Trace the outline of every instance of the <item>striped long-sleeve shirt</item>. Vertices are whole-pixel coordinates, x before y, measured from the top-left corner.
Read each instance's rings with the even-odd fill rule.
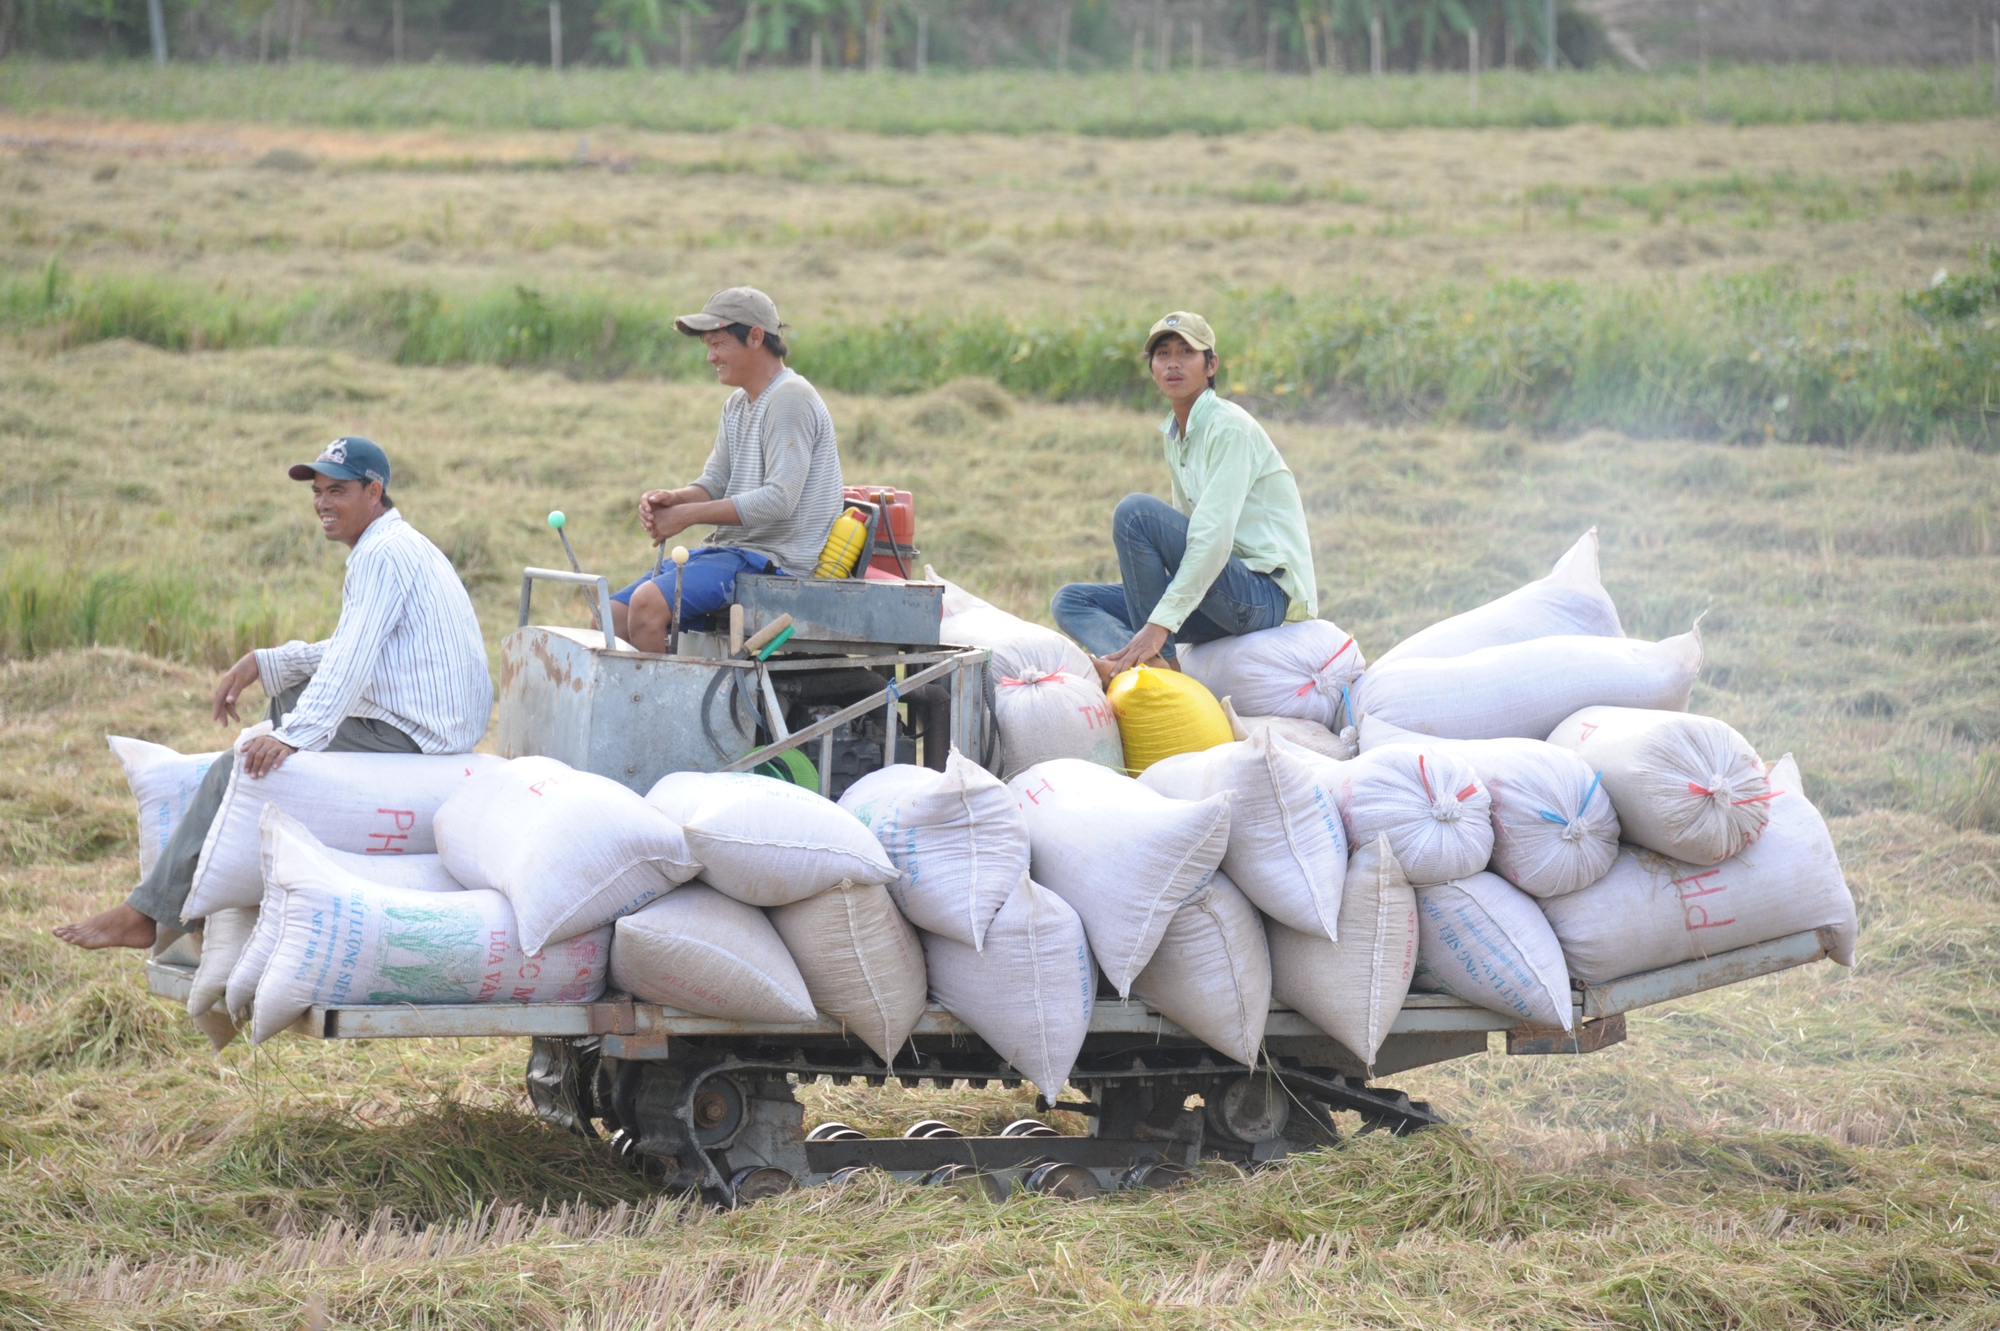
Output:
[[[735,499],[742,525],[716,526],[709,543],[746,549],[767,556],[786,572],[802,577],[811,574],[842,505],[843,483],[834,425],[825,404],[809,381],[785,368],[752,403],[740,388],[724,404],[715,447],[696,485],[715,499]]]
[[[383,720],[408,734],[426,754],[469,752],[485,733],[491,713],[492,687],[481,630],[464,587],[444,553],[391,509],[371,523],[348,556],[339,620],[332,638],[311,644],[297,640],[255,652],[261,685],[269,697],[309,680],[297,704],[273,737],[300,750],[324,750],[342,721],[350,716]]]

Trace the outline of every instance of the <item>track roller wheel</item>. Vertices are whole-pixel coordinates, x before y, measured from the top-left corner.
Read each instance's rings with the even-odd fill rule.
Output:
[[[960,1138],[965,1135],[938,1119],[923,1119],[911,1125],[903,1134],[905,1139]]]
[[[1004,1127],[999,1135],[1003,1137],[1051,1137],[1061,1135],[1056,1129],[1036,1119],[1030,1118],[1016,1119]]]
[[[743,1206],[791,1191],[798,1186],[797,1180],[787,1171],[771,1166],[758,1166],[741,1170],[730,1180],[729,1193],[732,1206]]]
[[[1176,1187],[1190,1180],[1193,1175],[1186,1167],[1169,1162],[1155,1161],[1135,1165],[1120,1178],[1120,1186],[1125,1189],[1164,1189]]]
[[[849,1166],[836,1171],[827,1177],[826,1184],[830,1186],[836,1186],[848,1183],[865,1176],[870,1172],[865,1166]]]
[[[1038,1166],[1025,1177],[1024,1187],[1028,1191],[1070,1201],[1087,1200],[1101,1196],[1104,1190],[1091,1171],[1081,1166],[1069,1163],[1051,1162]]]
[[[866,1135],[843,1123],[831,1121],[817,1126],[808,1133],[805,1140],[811,1142],[845,1140],[864,1140]]]
[[[978,1191],[993,1203],[1007,1200],[1007,1187],[997,1176],[982,1173],[967,1165],[959,1163],[950,1163],[936,1167],[919,1180],[923,1186],[957,1188],[967,1192]]]

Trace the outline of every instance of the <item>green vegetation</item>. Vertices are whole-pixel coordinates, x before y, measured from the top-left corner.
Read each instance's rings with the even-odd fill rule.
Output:
[[[313,62],[284,66],[173,66],[161,71],[135,63],[62,63],[10,59],[0,63],[0,107],[21,114],[76,112],[154,120],[250,121],[376,129],[438,126],[476,130],[629,128],[704,132],[754,124],[906,134],[945,132],[1022,134],[1054,131],[1129,137],[1188,131],[1210,135],[1289,125],[1318,129],[1567,125],[1668,126],[1707,121],[1744,125],[1817,121],[1903,121],[1986,115],[1991,109],[1989,82],[1972,69],[1843,68],[1837,77],[1815,65],[1716,67],[1705,78],[1685,69],[1653,75],[1591,70],[1550,75],[1490,71],[1482,77],[1478,105],[1469,104],[1464,74],[1321,78],[1218,72],[1200,76],[987,71],[935,76],[828,74],[817,85],[803,69],[762,69],[745,78],[709,68],[685,77],[676,71],[443,66],[363,69]]]
[[[2000,333],[1977,296],[1926,291],[1906,305],[1859,296],[1850,289],[1810,290],[1784,273],[1609,291],[1574,282],[1507,281],[1478,291],[1445,286],[1409,295],[1232,295],[1210,312],[1235,332],[1227,390],[1279,415],[1332,408],[1377,419],[1419,419],[1548,430],[1611,428],[1634,434],[1916,447],[1951,442],[1988,449],[2000,442]],[[54,263],[36,279],[0,279],[0,327],[55,347],[126,337],[175,351],[343,343],[410,365],[488,364],[606,378],[638,372],[678,377],[706,373],[696,353],[670,326],[674,310],[602,294],[547,294],[524,285],[456,299],[423,287],[266,300],[155,278],[71,279]],[[1131,344],[1145,312],[1128,310],[1061,324],[1030,324],[982,313],[813,328],[797,333],[795,365],[817,383],[855,393],[911,393],[972,374],[1045,399],[1146,403],[1152,391]],[[1926,318],[1932,305],[1968,314]]]

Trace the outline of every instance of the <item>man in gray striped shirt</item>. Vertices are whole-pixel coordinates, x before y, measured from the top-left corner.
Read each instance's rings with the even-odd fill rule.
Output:
[[[719,381],[737,389],[725,402],[714,448],[699,479],[678,490],[648,490],[638,505],[641,523],[660,546],[691,525],[716,524],[708,544],[694,551],[680,575],[683,618],[708,615],[730,605],[739,572],[811,575],[842,505],[843,483],[834,425],[823,401],[810,383],[783,364],[786,351],[775,303],[762,291],[742,286],[715,293],[700,313],[676,319],[677,330],[702,339]],[[665,652],[671,623],[676,573],[663,559],[653,572],[612,596],[615,632],[643,652]]]
[[[250,683],[259,683],[270,701],[271,731],[242,745],[244,775],[261,780],[296,752],[452,753],[469,751],[486,732],[493,696],[482,633],[463,585],[445,555],[401,518],[387,492],[391,466],[374,442],[351,436],[332,442],[314,462],[291,467],[290,476],[313,483],[313,504],[327,538],[350,546],[339,621],[332,638],[316,643],[293,641],[247,654],[217,683],[212,710],[217,722],[241,721],[235,703]],[[86,948],[153,945],[159,926],[184,932],[189,924],[180,918],[201,850],[230,780],[233,763],[215,762],[151,872],[122,905],[54,932],[59,938]]]

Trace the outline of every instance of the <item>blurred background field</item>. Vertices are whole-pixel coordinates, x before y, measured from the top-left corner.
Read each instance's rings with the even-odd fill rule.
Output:
[[[1075,6],[1068,75],[1054,73],[1054,9],[928,8],[934,72],[914,73],[915,8],[854,9],[779,9],[802,24],[737,60],[750,14],[716,7],[682,76],[669,6],[637,72],[594,41],[609,7],[566,10],[588,69],[476,67],[451,11],[407,6],[409,68],[386,67],[388,8],[168,6],[172,64],[0,59],[0,1216],[0,1327],[1019,1325],[1989,1327],[2000,1290],[2000,1042],[2000,451],[2000,270],[1992,254],[2000,161],[1987,66],[1964,60],[1976,8],[1824,3],[1774,30],[1756,5],[1714,0],[1699,33],[1665,0],[1590,6],[1655,72],[1608,51],[1542,75],[1525,4],[1466,7],[1517,48],[1468,98],[1465,32],[1446,21],[1427,49],[1417,4],[1385,43],[1392,77],[1335,77],[1368,66],[1364,8],[1308,7],[1226,29],[1220,6]],[[1535,578],[1590,525],[1629,633],[1663,637],[1700,618],[1708,655],[1694,705],[1736,724],[1767,757],[1797,753],[1861,906],[1860,964],[1815,967],[1634,1014],[1630,1043],[1581,1059],[1475,1059],[1394,1078],[1465,1130],[1351,1144],[1256,1176],[1074,1208],[863,1183],[720,1216],[689,1210],[525,1113],[518,1042],[274,1043],[210,1056],[181,1015],[142,994],[132,959],[64,948],[46,930],[120,898],[135,878],[132,813],[106,732],[204,750],[229,738],[205,717],[212,672],[248,647],[332,627],[342,566],[281,467],[352,431],[389,448],[402,512],[453,558],[494,648],[514,619],[520,565],[560,559],[543,517],[562,507],[585,566],[627,580],[650,563],[633,498],[698,469],[723,395],[667,320],[731,281],[765,285],[795,323],[796,364],[827,390],[850,480],[913,489],[925,562],[1036,620],[1062,581],[1115,577],[1107,519],[1123,493],[1165,488],[1136,339],[1164,308],[1204,308],[1223,334],[1223,386],[1261,414],[1302,482],[1327,614],[1375,655],[1412,630]],[[807,1112],[890,1132],[926,1114],[989,1128],[1033,1107],[1015,1093],[812,1087]],[[48,55],[144,50],[144,6],[115,5],[35,47],[0,0],[0,38]],[[539,4],[493,28],[529,63],[549,56]],[[583,607],[544,590],[538,616],[586,623]],[[1213,22],[1196,79],[1191,17]]]

